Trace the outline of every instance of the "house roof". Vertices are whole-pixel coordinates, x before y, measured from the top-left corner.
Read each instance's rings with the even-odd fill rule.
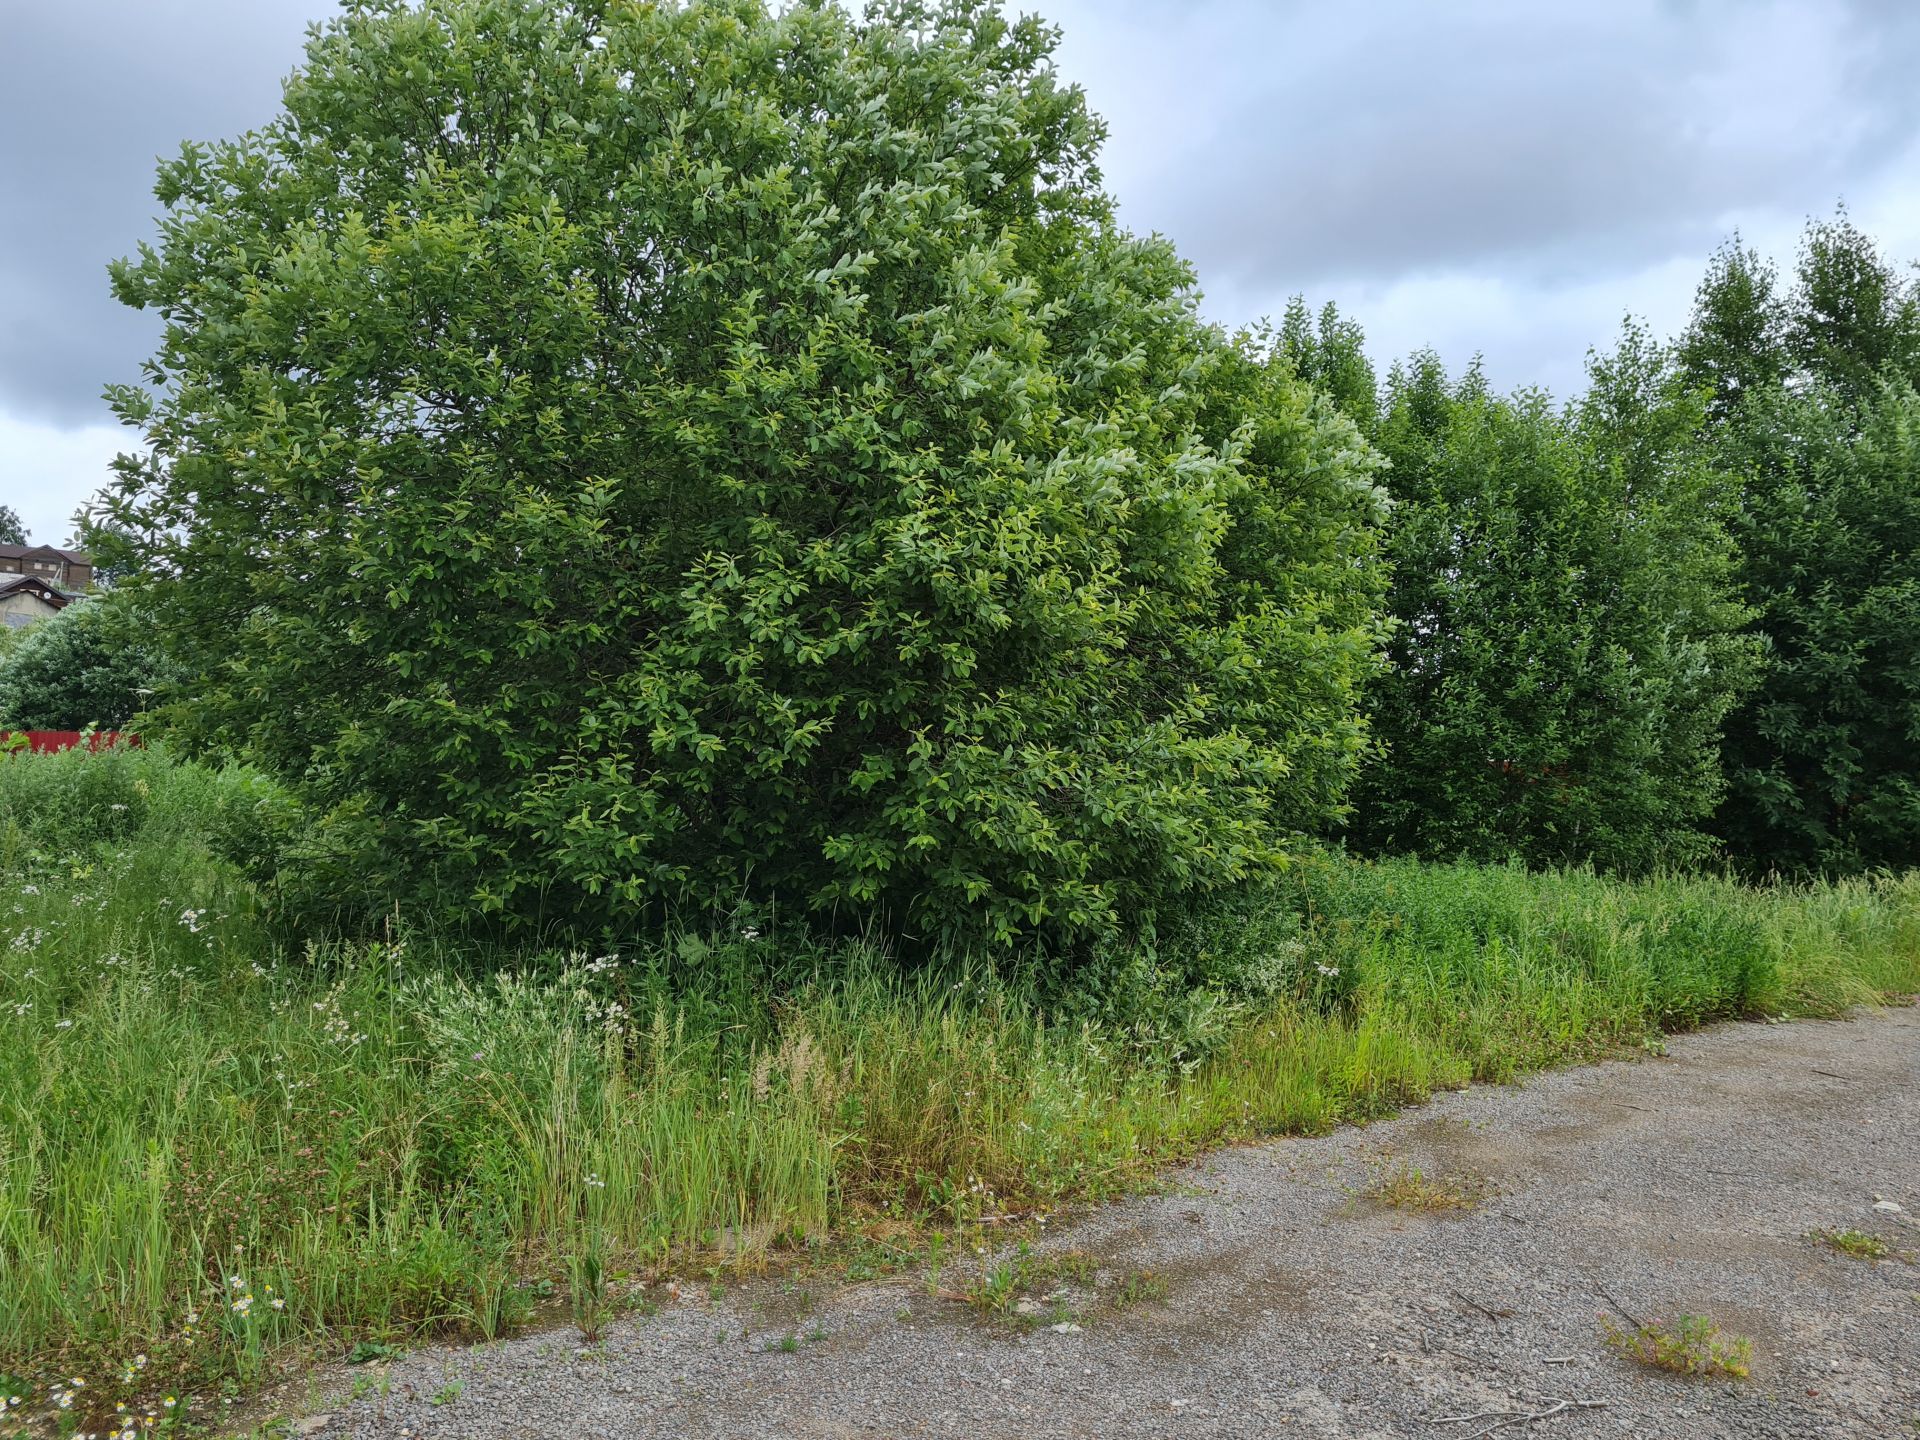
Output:
[[[6,543],[0,545],[0,559],[52,558],[65,560],[71,563],[91,564],[91,557],[85,552],[62,549],[48,545],[35,545]]]
[[[31,592],[56,609],[64,608],[75,598],[36,576],[22,575],[0,575],[0,598],[22,591]]]

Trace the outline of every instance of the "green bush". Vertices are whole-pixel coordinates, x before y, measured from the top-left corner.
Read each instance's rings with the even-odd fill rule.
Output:
[[[238,764],[214,767],[177,763],[161,748],[123,744],[92,750],[82,746],[45,754],[22,752],[0,756],[0,837],[6,837],[0,856],[21,864],[29,854],[43,861],[84,860],[144,836],[172,840],[188,852],[209,851],[259,879],[271,881],[304,832],[304,815],[287,790],[263,775]]]
[[[1052,67],[1053,32],[973,4],[894,4],[861,21],[834,4],[609,6],[560,0],[432,0],[418,7],[357,3],[313,40],[278,121],[240,143],[193,147],[161,171],[162,240],[116,274],[120,296],[168,318],[158,387],[115,395],[167,464],[127,463],[110,520],[137,538],[146,594],[206,677],[197,735],[246,747],[325,811],[325,846],[369,891],[462,918],[620,925],[676,901],[748,895],[911,936],[1105,934],[1174,893],[1261,872],[1336,811],[1364,734],[1354,695],[1374,653],[1373,458],[1354,430],[1248,343],[1231,343],[1196,320],[1190,273],[1163,242],[1120,232],[1092,168],[1102,127]]]
[[[156,694],[174,678],[176,672],[151,634],[149,618],[116,599],[105,597],[79,601],[28,628],[0,652],[0,728],[76,730],[92,726],[119,728],[149,706]]]

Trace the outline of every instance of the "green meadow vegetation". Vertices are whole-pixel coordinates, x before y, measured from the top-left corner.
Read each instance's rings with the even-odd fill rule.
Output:
[[[1104,126],[1054,66],[1055,31],[981,0],[771,6],[761,0],[350,0],[311,37],[274,120],[240,139],[185,146],[159,167],[157,233],[111,273],[118,298],[159,318],[157,354],[108,399],[136,439],[79,527],[111,586],[0,644],[0,727],[131,729],[140,746],[0,757],[0,1403],[56,1430],[132,1437],[202,1427],[303,1355],[382,1355],[427,1336],[490,1337],[567,1315],[590,1342],[651,1277],[844,1262],[850,1274],[940,1259],[956,1236],[1125,1191],[1201,1147],[1368,1120],[1442,1089],[1660,1045],[1661,1034],[1728,1018],[1832,1017],[1920,988],[1920,287],[1841,214],[1811,223],[1790,277],[1733,241],[1711,260],[1687,332],[1669,343],[1630,323],[1567,403],[1417,354],[1377,376],[1357,324],[1328,307],[1234,334],[1202,318],[1195,274],[1166,238],[1127,233],[1097,169]],[[1651,1364],[1729,1362],[1693,1331],[1619,1341]],[[1406,1204],[1462,1200],[1419,1174],[1397,1178]],[[985,1310],[1013,1296],[1018,1266],[981,1280]]]
[[[442,1335],[489,1338],[530,1320],[541,1297],[590,1284],[609,1308],[642,1276],[828,1259],[873,1237],[896,1260],[974,1220],[1089,1200],[1149,1182],[1155,1166],[1206,1145],[1365,1120],[1447,1087],[1657,1043],[1660,1032],[1722,1018],[1831,1014],[1920,986],[1920,880],[1858,879],[1756,888],[1702,876],[1614,882],[1585,871],[1322,858],[1230,895],[1063,983],[1012,956],[993,967],[955,953],[906,968],[875,941],[820,941],[765,914],[711,915],[703,927],[586,950],[503,949],[399,925],[378,938],[301,939],[284,931],[259,872],[284,837],[285,795],[255,772],[173,761],[160,749],[0,759],[0,995],[0,1370],[31,1403],[81,1377],[80,1408],[222,1395],[277,1374],[287,1357]]]

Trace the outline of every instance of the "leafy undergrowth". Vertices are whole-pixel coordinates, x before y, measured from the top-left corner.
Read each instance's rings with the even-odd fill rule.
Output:
[[[0,1376],[16,1376],[25,1412],[46,1406],[60,1383],[90,1427],[122,1403],[157,1414],[167,1393],[198,1415],[218,1396],[257,1387],[299,1355],[439,1335],[498,1336],[558,1291],[582,1324],[599,1324],[607,1298],[646,1274],[756,1268],[887,1232],[893,1254],[946,1227],[1108,1195],[1148,1181],[1157,1165],[1214,1143],[1365,1121],[1444,1088],[1648,1043],[1660,1030],[1732,1015],[1833,1014],[1883,993],[1920,988],[1920,879],[1756,891],[1705,878],[1617,884],[1584,874],[1333,860],[1166,922],[1157,945],[1097,957],[1067,982],[954,958],[910,968],[860,942],[823,942],[755,916],[731,916],[669,938],[511,956],[433,934],[288,941],[231,857],[265,834],[279,798],[254,775],[203,770],[151,752],[0,759]]]

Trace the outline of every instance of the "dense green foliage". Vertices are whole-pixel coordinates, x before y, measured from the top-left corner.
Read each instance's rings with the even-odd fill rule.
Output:
[[[1678,349],[1686,376],[1710,392],[1713,454],[1742,487],[1733,525],[1753,634],[1765,645],[1764,679],[1726,726],[1724,766],[1730,792],[1718,825],[1732,855],[1752,870],[1849,870],[1920,862],[1920,527],[1920,286],[1903,278],[1843,216],[1809,226],[1792,292],[1783,297],[1771,267],[1736,243],[1717,256],[1699,293],[1693,325]]]
[[[110,519],[137,536],[146,594],[204,683],[193,731],[296,778],[373,894],[514,921],[624,922],[664,902],[746,894],[921,933],[1101,934],[1173,893],[1266,870],[1334,813],[1365,736],[1354,699],[1375,651],[1372,457],[1351,425],[1265,358],[1196,322],[1187,270],[1163,243],[1116,230],[1092,165],[1101,127],[1050,66],[1051,32],[971,4],[893,6],[866,22],[826,4],[771,11],[747,0],[622,7],[572,0],[367,1],[319,33],[274,125],[233,143],[188,148],[161,172],[162,240],[115,273],[120,296],[167,319],[151,387],[116,392],[121,417],[146,429],[150,457],[125,463]]]
[[[26,543],[27,533],[17,511],[12,506],[0,505],[0,543],[22,544]]]
[[[1378,430],[1380,400],[1376,374],[1364,348],[1364,333],[1358,323],[1341,315],[1331,301],[1323,305],[1316,320],[1311,318],[1302,296],[1290,300],[1277,336],[1277,350],[1298,377],[1308,381],[1371,436]]]
[[[1691,332],[1669,350],[1631,326],[1567,406],[1416,355],[1379,386],[1359,328],[1330,305],[1233,338],[1197,320],[1190,272],[1165,243],[1121,231],[1093,168],[1102,128],[1051,66],[1052,32],[977,2],[773,6],[769,0],[352,0],[312,43],[272,126],[165,165],[161,239],[114,273],[118,294],[166,324],[146,385],[113,394],[148,444],[80,529],[115,592],[71,607],[0,652],[0,725],[120,724],[184,666],[164,738],[216,763],[153,747],[0,759],[0,1380],[94,1377],[62,1434],[175,1380],[197,1392],[167,1423],[217,1421],[208,1388],[261,1381],[299,1344],[509,1331],[557,1284],[583,1316],[634,1276],[803,1248],[869,1274],[975,1218],[1113,1192],[1206,1143],[1359,1121],[1445,1087],[1608,1052],[1724,1016],[1828,1015],[1919,985],[1920,721],[1920,296],[1843,218],[1811,228],[1793,293],[1737,241],[1714,259]],[[1755,884],[1679,872],[1722,845],[1755,872],[1886,868],[1871,879]],[[1328,832],[1381,859],[1318,852]]]
[[[1732,634],[1744,618],[1733,598],[1724,486],[1695,440],[1700,410],[1660,349],[1631,328],[1614,353],[1593,360],[1587,396],[1563,414],[1543,394],[1493,395],[1476,369],[1453,381],[1431,353],[1393,371],[1376,437],[1389,462],[1392,662],[1371,696],[1383,753],[1368,769],[1356,800],[1355,843],[1376,852],[1553,862],[1585,861],[1628,872],[1697,859],[1710,845],[1703,827],[1719,797],[1719,723],[1752,674],[1751,645]]]
[[[79,601],[30,626],[0,654],[0,727],[61,730],[120,727],[146,708],[158,691],[175,678],[175,669],[150,631],[149,618],[131,607],[101,598]]]
[[[854,1269],[901,1264],[903,1234],[1135,1184],[1159,1161],[1221,1138],[1322,1130],[1479,1077],[1498,1079],[1730,1013],[1828,1013],[1884,990],[1920,987],[1920,894],[1913,881],[1752,890],[1717,880],[1606,881],[1588,873],[1314,862],[1275,883],[1215,894],[1191,926],[1160,936],[1165,959],[1221,978],[1192,1002],[1219,1022],[1169,1037],[1124,996],[1061,997],[957,958],[910,975],[861,944],[827,944],[738,916],[712,930],[581,953],[498,952],[412,930],[369,945],[270,935],[260,894],[218,856],[254,848],[287,798],[254,773],[177,765],[153,749],[0,759],[0,1154],[0,1373],[90,1381],[82,1400],[102,1412],[177,1384],[208,1397],[221,1377],[266,1380],[283,1345],[447,1333],[495,1335],[528,1316],[534,1293],[598,1260],[602,1273],[641,1272],[671,1256],[756,1267],[772,1248],[838,1243]],[[862,1244],[862,1225],[884,1216],[892,1249]],[[150,1358],[123,1391],[119,1377],[135,1352]]]

